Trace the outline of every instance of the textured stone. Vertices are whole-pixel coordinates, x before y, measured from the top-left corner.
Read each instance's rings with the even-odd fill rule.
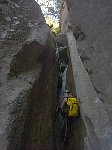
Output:
[[[111,36],[112,28],[112,8],[111,10],[112,1],[110,0],[104,1],[106,0],[98,1],[99,0],[94,1],[88,0],[90,1],[74,0],[67,0],[67,6],[69,13],[69,17],[74,35],[77,41],[77,45],[78,51],[82,61],[83,61],[85,68],[89,74],[91,80],[97,93],[99,98],[101,99],[105,106],[111,119],[112,119],[112,103],[111,99],[112,95],[112,75],[111,77],[112,71],[111,69],[112,65],[112,59],[111,61],[112,55],[112,51],[111,53],[112,46],[111,41],[112,43],[112,34]]]
[[[83,119],[86,130],[86,133],[89,140],[90,149],[93,150],[101,150],[99,149],[105,150],[106,148],[110,150],[112,149],[112,125],[107,111],[103,103],[99,98],[91,82],[87,72],[86,71],[83,64],[82,63],[78,54],[76,44],[75,39],[71,30],[67,32],[67,34],[71,60],[73,72],[73,76],[75,83],[76,88],[76,92],[77,96],[80,101],[81,112],[82,118]]]
[[[53,67],[53,50],[55,46],[54,41],[50,33],[48,26],[46,25],[44,17],[38,4],[33,0],[23,0],[19,1],[13,0],[2,0],[2,2],[0,1],[0,58],[0,149],[3,150],[9,149],[7,150],[34,149],[36,147],[39,149],[45,148],[48,149],[52,149],[53,144],[52,143],[52,103],[53,77],[52,73]]]
[[[111,57],[112,55],[111,50],[111,46],[112,36],[110,33],[112,29],[111,16],[112,12],[111,7],[112,3],[110,0],[106,1],[102,0],[103,1],[93,1],[71,0],[67,0],[65,4],[67,6],[60,11],[63,12],[67,11],[65,15],[62,14],[60,25],[62,22],[62,29],[61,29],[64,34],[69,30],[74,33],[68,33],[69,49],[72,66],[74,80],[76,89],[76,93],[81,103],[81,112],[82,118],[84,122],[85,127],[87,136],[85,134],[84,140],[85,144],[84,149],[89,149],[87,150],[94,149],[112,149],[112,115],[111,117],[112,109],[111,94],[112,80],[111,75],[112,70],[110,69],[112,65]],[[67,15],[70,20],[65,19]],[[76,38],[76,43],[75,41]]]

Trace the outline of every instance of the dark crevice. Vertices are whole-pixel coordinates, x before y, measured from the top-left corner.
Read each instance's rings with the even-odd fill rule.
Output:
[[[56,118],[54,126],[55,126],[54,135],[54,144],[55,142],[54,150],[74,150],[72,149],[82,150],[84,146],[84,136],[85,130],[83,122],[81,116],[80,116],[76,119],[73,120],[71,125],[68,121],[67,126],[67,130],[66,127],[65,122],[66,118],[63,113],[63,115],[60,115]],[[75,85],[74,84],[72,68],[70,59],[69,52],[67,49],[67,47],[63,47],[59,48],[59,65],[58,76],[57,93],[57,106],[61,105],[60,104],[60,101],[63,100],[63,92],[67,89],[71,91],[74,97],[76,97]]]

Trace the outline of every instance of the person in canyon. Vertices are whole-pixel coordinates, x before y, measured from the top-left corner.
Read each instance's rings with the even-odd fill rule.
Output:
[[[66,90],[63,94],[63,100],[62,100],[60,105],[57,109],[58,113],[59,112],[61,111],[63,116],[65,116],[69,118],[70,120],[70,117],[73,121],[73,118],[77,118],[79,115],[79,105],[80,105],[77,99],[74,97],[73,96],[70,91]]]
[[[70,92],[67,90],[66,90],[63,95],[63,99],[60,106],[62,108],[64,108],[67,102],[67,99],[71,97],[73,97],[71,93],[72,92]]]
[[[79,114],[79,104],[78,100],[74,97],[73,96],[71,93],[72,92],[70,92],[67,90],[66,90],[63,95],[63,97],[64,97],[62,102],[60,106],[61,109],[65,109],[64,110],[67,115],[67,116],[71,118],[71,117],[74,118],[72,117],[77,117]]]
[[[64,142],[65,148],[69,143],[69,142],[73,135],[74,123],[76,124],[76,122],[79,117],[79,104],[78,100],[74,97],[70,91],[66,90],[63,94],[63,100],[62,100],[60,105],[59,110],[58,110],[61,115],[63,119],[64,125],[62,123],[62,129],[61,133],[63,144]]]

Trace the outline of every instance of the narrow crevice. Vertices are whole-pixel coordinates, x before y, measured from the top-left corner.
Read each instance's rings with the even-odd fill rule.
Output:
[[[65,138],[66,131],[64,123],[65,123],[64,120],[65,118],[62,116],[58,116],[60,117],[56,118],[54,136],[55,136],[54,140],[55,142],[54,150],[63,150],[61,149],[67,150],[71,150],[75,149],[80,150],[84,149],[84,143],[85,129],[83,121],[80,115],[79,114],[79,118],[74,121],[76,122],[73,122],[71,129],[67,131],[67,133],[69,136]],[[76,96],[75,85],[74,86],[75,81],[73,79],[73,75],[71,61],[69,54],[69,51],[67,47],[63,46],[64,47],[60,47],[59,50],[61,49],[61,51],[59,51],[59,60],[57,61],[61,62],[59,64],[58,76],[57,93],[57,105],[58,107],[63,99],[63,93],[66,89],[70,91],[73,95],[74,97],[78,97]],[[56,126],[58,123],[58,127]],[[68,129],[70,128],[68,127],[67,127]]]

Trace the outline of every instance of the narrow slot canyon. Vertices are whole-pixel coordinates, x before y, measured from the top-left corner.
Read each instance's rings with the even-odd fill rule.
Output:
[[[39,0],[0,0],[0,27],[1,31],[0,36],[0,150],[112,150],[112,119],[111,115],[112,111],[112,104],[111,100],[112,94],[112,81],[111,77],[112,71],[111,69],[112,63],[111,57],[112,55],[111,51],[112,47],[111,42],[112,38],[111,31],[111,16],[112,12],[110,6],[112,5],[111,0],[104,2],[104,0],[95,2],[76,0],[57,0],[45,1],[43,2]],[[63,108],[59,114],[60,107],[64,98],[63,94],[66,90],[70,91],[75,99],[76,97],[80,105],[78,117],[73,119],[71,123],[67,120],[68,116],[64,113]],[[55,15],[56,22],[59,18],[59,26],[52,20]],[[52,19],[47,22],[45,18],[49,19],[49,15]],[[44,13],[47,11],[47,16]]]
[[[84,138],[85,130],[83,121],[80,115],[78,118],[78,119],[73,122],[71,131],[67,131],[66,130],[65,122],[65,118],[64,118],[61,116],[57,116],[56,120],[55,121],[54,128],[55,126],[54,137],[54,149],[57,150],[71,150],[75,149],[79,150],[83,149],[84,145]],[[63,94],[67,88],[69,90],[73,93],[74,98],[75,97],[77,97],[76,94],[74,82],[72,69],[70,57],[67,43],[65,41],[66,45],[63,45],[63,41],[59,40],[57,41],[56,41],[58,46],[59,46],[58,50],[59,54],[58,63],[59,67],[58,72],[58,76],[57,93],[57,107],[60,106],[61,101],[63,100]],[[66,40],[65,37],[63,40],[67,41]],[[67,132],[67,136],[66,133],[66,132]]]

